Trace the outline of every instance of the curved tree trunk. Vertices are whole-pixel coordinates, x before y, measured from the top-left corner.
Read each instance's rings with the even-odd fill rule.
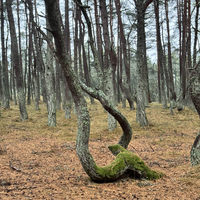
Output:
[[[197,111],[199,116],[200,116],[200,92],[199,94],[200,88],[200,60],[192,70],[190,73],[189,80],[189,90],[191,97],[192,100]],[[190,156],[191,161],[191,165],[194,166],[200,164],[200,145],[199,141],[200,137],[200,132],[197,136],[191,149]]]
[[[67,81],[73,97],[76,107],[77,114],[78,120],[78,125],[76,145],[76,150],[81,163],[84,169],[93,181],[100,182],[106,182],[115,180],[121,176],[128,168],[139,174],[143,177],[150,179],[159,178],[161,175],[150,169],[138,157],[124,149],[121,145],[126,148],[130,141],[132,132],[129,124],[125,117],[110,104],[104,94],[101,90],[95,90],[87,88],[84,84],[80,84],[77,76],[71,66],[68,59],[66,51],[64,45],[62,34],[57,16],[55,4],[56,0],[45,0],[47,15],[50,25],[52,33],[54,37],[56,49],[56,54],[60,63],[65,77]],[[81,86],[89,93],[94,97],[99,99],[106,110],[114,116],[118,121],[124,130],[126,129],[120,140],[120,145],[117,145],[111,146],[110,149],[117,157],[109,166],[103,167],[98,167],[95,163],[89,151],[88,145],[89,141],[90,127],[90,119],[89,114],[87,108],[87,104],[84,98]],[[141,166],[138,170],[137,165]],[[125,123],[127,125],[124,127]]]

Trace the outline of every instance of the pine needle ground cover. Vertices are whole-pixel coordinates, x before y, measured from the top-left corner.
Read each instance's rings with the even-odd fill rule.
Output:
[[[11,109],[1,110],[0,127],[0,199],[6,200],[9,199],[71,199],[146,199],[200,199],[200,167],[191,167],[190,162],[190,150],[200,128],[200,123],[198,115],[192,110],[187,108],[181,112],[175,111],[174,115],[170,115],[169,110],[162,109],[162,105],[155,103],[151,103],[149,108],[146,109],[147,116],[149,121],[149,126],[145,128],[141,128],[136,122],[136,111],[129,111],[129,108],[122,109],[120,104],[117,108],[128,118],[133,130],[133,135],[131,143],[129,145],[128,150],[139,156],[151,169],[162,172],[166,175],[161,178],[153,181],[147,180],[138,180],[126,177],[112,183],[99,184],[92,182],[84,171],[76,155],[75,146],[77,123],[76,115],[72,114],[72,119],[65,119],[63,110],[57,110],[57,127],[47,127],[47,114],[46,105],[40,101],[40,111],[34,111],[34,101],[31,106],[27,106],[29,116],[28,120],[22,122],[19,117],[19,113],[18,106],[11,105]],[[98,166],[108,166],[115,158],[107,147],[117,143],[121,135],[121,128],[119,127],[114,131],[110,133],[107,129],[107,114],[99,103],[95,101],[95,105],[88,104],[91,120],[90,150]]]

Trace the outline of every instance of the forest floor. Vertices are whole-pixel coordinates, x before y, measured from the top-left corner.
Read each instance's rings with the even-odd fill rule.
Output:
[[[65,119],[63,110],[57,111],[57,127],[47,127],[47,114],[46,105],[40,101],[40,111],[34,111],[34,101],[31,106],[27,106],[29,119],[25,121],[20,120],[18,106],[11,105],[11,109],[1,110],[0,125],[0,199],[6,200],[9,199],[32,199],[37,200],[42,199],[55,200],[70,199],[68,200],[85,199],[111,199],[115,200],[128,199],[141,199],[163,200],[167,199],[182,200],[191,199],[195,200],[200,199],[200,167],[191,167],[190,162],[190,152],[191,148],[200,128],[200,121],[198,115],[192,110],[187,108],[181,112],[174,110],[174,115],[170,115],[169,110],[162,109],[162,105],[155,103],[151,103],[146,112],[149,122],[149,127],[141,128],[136,121],[136,111],[129,111],[130,108],[122,109],[120,104],[117,108],[128,118],[133,130],[133,136],[128,149],[141,157],[146,163],[150,167],[165,174],[163,178],[154,181],[133,179],[126,177],[114,182],[100,184],[92,182],[81,166],[75,150],[75,145],[77,126],[76,114],[72,114],[72,118]],[[109,145],[117,143],[122,133],[121,129],[119,125],[115,131],[111,132],[107,131],[107,114],[98,102],[94,105],[88,104],[91,120],[91,131],[89,149],[99,167],[107,165],[115,159],[108,149]]]

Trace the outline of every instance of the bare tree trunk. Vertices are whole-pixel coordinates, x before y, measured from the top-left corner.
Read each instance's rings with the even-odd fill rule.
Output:
[[[113,68],[116,68],[116,59],[116,55],[111,45],[109,37],[108,24],[108,18],[106,6],[106,1],[104,0],[100,0],[101,17],[103,26],[103,33],[105,45],[105,53],[104,58],[105,56],[104,63],[104,87],[105,93],[108,97],[110,101],[114,103],[115,101],[114,95],[113,76]],[[113,131],[116,127],[117,126],[117,122],[113,116],[108,113],[108,129],[109,131]],[[115,67],[111,67],[110,63],[115,66]],[[108,54],[110,58],[110,62],[109,61],[108,56]]]
[[[144,7],[145,3],[139,0],[138,0],[136,1],[137,19],[137,51],[136,55],[137,63],[137,107],[136,120],[142,127],[148,125],[148,121],[146,116],[145,107],[145,96],[143,95],[147,95],[147,91],[146,87],[147,85],[146,78],[147,76],[143,74],[148,73],[147,71],[146,73],[146,59],[144,53],[145,51],[146,53],[146,47],[145,28],[145,12],[146,8]]]
[[[173,110],[176,106],[176,96],[173,77],[172,63],[171,50],[170,32],[169,20],[168,13],[168,2],[169,1],[165,0],[165,5],[166,17],[167,31],[168,43],[167,48],[168,46],[168,68],[167,72],[168,70],[169,81],[169,85],[170,101],[170,108],[172,114],[173,112]]]
[[[157,44],[157,52],[159,65],[160,69],[161,85],[161,97],[164,110],[165,109],[167,108],[167,104],[165,88],[164,73],[163,58],[164,60],[163,53],[163,52],[161,40],[160,28],[159,17],[159,4],[158,0],[154,0],[154,7],[156,19],[156,28]]]
[[[48,45],[47,48],[47,53],[46,60],[47,60],[45,68],[45,75],[46,89],[47,103],[48,119],[48,123],[47,121],[48,126],[56,126],[56,104],[55,87],[54,72],[53,65],[54,59],[53,54]],[[51,33],[47,32],[47,35],[50,40],[52,40],[52,36]],[[47,27],[51,28],[50,27],[48,20],[49,19],[46,19]]]
[[[62,101],[62,109],[66,110],[65,111],[65,117],[66,119],[71,118],[71,111],[73,102],[71,94],[71,90],[70,92],[66,79],[65,81],[65,77],[62,75],[61,79]],[[65,2],[65,21],[64,38],[65,46],[68,56],[70,62],[71,64],[71,53],[70,38],[69,15],[69,1],[67,0]],[[77,64],[77,61],[74,60],[74,64],[75,66],[75,61]],[[61,70],[62,72],[62,69]]]
[[[61,110],[61,92],[60,83],[62,75],[61,70],[60,63],[59,65],[58,61],[56,61],[56,68],[55,72],[56,70],[55,82],[56,86],[55,84],[56,92],[56,108],[57,110]]]
[[[18,46],[17,41],[16,33],[13,16],[11,4],[12,4],[12,2],[11,0],[7,0],[6,3],[6,4],[8,15],[10,29],[11,41],[11,48],[13,59],[13,67],[15,71],[17,87],[17,92],[19,104],[19,108],[21,116],[21,119],[24,120],[28,119],[28,116],[26,108],[24,90],[23,83],[23,79],[22,70],[19,64]]]
[[[131,111],[132,109],[133,111],[134,107],[133,97],[131,93],[130,82],[130,68],[128,64],[128,60],[126,46],[126,41],[124,33],[124,30],[122,22],[121,15],[120,6],[121,8],[120,2],[119,0],[115,0],[115,4],[117,12],[118,19],[118,23],[120,30],[120,34],[121,42],[123,50],[123,54],[124,58],[123,58],[125,69],[125,79],[127,80],[125,80],[123,85],[126,96],[127,101],[128,100],[130,108]]]
[[[195,24],[195,35],[194,40],[193,55],[193,68],[196,64],[196,60],[197,52],[196,47],[197,49],[196,45],[197,47],[198,33],[198,24],[199,10],[200,4],[198,0],[196,0],[196,9]]]
[[[40,55],[41,51],[40,53],[38,41],[38,37],[34,21],[33,14],[33,6],[31,1],[28,1],[30,16],[30,21],[32,25],[32,30],[31,28],[34,38],[35,48],[35,52],[32,45],[32,41],[30,44],[32,48],[29,49],[33,50],[34,60],[34,65],[32,74],[33,74],[34,91],[35,101],[35,110],[39,110],[39,103],[40,95],[39,88],[40,90],[39,81],[39,68],[41,68]]]
[[[4,29],[4,11],[3,0],[1,0],[1,32],[1,39],[2,57],[2,67],[0,68],[1,72],[1,79],[2,97],[2,104],[3,108],[10,108],[10,103],[9,98],[10,100],[9,89],[9,84],[8,73],[8,69],[6,60],[5,47]]]
[[[78,64],[77,66],[78,54],[77,56],[78,52],[78,16],[79,8],[75,3],[75,28],[74,43],[74,69],[77,74],[78,72]]]
[[[104,71],[103,60],[103,51],[102,46],[103,42],[102,44],[101,27],[99,18],[99,14],[97,4],[97,0],[94,0],[94,6],[95,14],[96,30],[97,45],[98,53],[99,51],[98,57],[101,69],[103,70],[101,71]]]
[[[17,20],[18,28],[19,36],[18,34],[19,39],[18,37],[19,45],[19,62],[22,73],[22,77],[23,75],[23,73],[22,66],[23,68],[22,64],[22,60],[21,45],[21,34],[20,21],[19,6],[19,0],[17,0]]]
[[[29,12],[29,22],[30,20],[29,27],[29,44],[28,59],[28,67],[27,82],[27,105],[30,105],[31,103],[31,84],[32,80],[31,75],[32,59],[33,46],[32,39],[32,25],[30,19],[31,19],[31,15]]]

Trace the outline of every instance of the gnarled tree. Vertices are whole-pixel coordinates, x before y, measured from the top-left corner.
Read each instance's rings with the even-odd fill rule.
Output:
[[[84,169],[93,181],[100,182],[106,182],[115,180],[125,173],[125,171],[129,169],[134,173],[139,175],[139,177],[144,177],[150,179],[159,178],[161,174],[149,169],[139,157],[125,149],[128,145],[131,139],[132,131],[130,125],[126,119],[119,111],[114,108],[105,95],[101,90],[89,88],[78,80],[78,78],[70,64],[64,45],[63,38],[57,15],[58,9],[56,6],[56,0],[45,0],[47,15],[52,33],[54,37],[56,49],[56,55],[61,65],[63,73],[68,83],[70,89],[72,93],[73,98],[76,108],[78,120],[78,127],[76,145],[76,150],[81,163]],[[114,155],[117,155],[116,159],[109,165],[105,167],[101,167],[97,166],[89,151],[88,145],[89,141],[90,127],[90,119],[87,107],[87,104],[82,93],[82,89],[83,89],[95,98],[96,98],[101,102],[103,106],[109,113],[113,115],[120,124],[123,130],[123,134],[120,140],[118,145],[109,146],[111,151]]]

